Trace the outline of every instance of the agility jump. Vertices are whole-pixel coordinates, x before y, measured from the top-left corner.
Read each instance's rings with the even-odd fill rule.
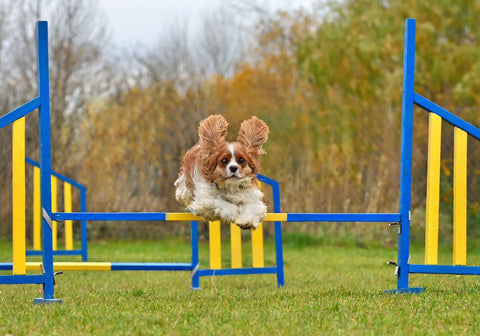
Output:
[[[88,259],[87,238],[87,224],[85,220],[81,221],[81,249],[74,249],[73,223],[69,220],[64,222],[65,226],[65,250],[58,249],[56,226],[56,221],[52,221],[52,241],[53,255],[82,255],[82,262],[54,262],[54,271],[75,271],[95,270],[99,271],[126,270],[126,263],[97,262],[86,263]],[[235,269],[243,268],[242,251],[242,238],[240,229],[232,223],[230,229],[231,265],[230,269],[222,269],[221,230],[219,222],[209,222],[209,248],[210,270],[200,270],[198,276],[214,275],[211,270],[223,270],[215,274],[232,275],[235,273],[231,269]],[[27,157],[24,161],[33,167],[33,250],[27,250],[25,255],[41,255],[41,229],[40,174],[39,164]],[[51,180],[52,186],[52,208],[55,209],[57,204],[57,180],[63,181],[64,197],[64,212],[72,212],[72,187],[78,189],[80,196],[80,212],[86,212],[86,187],[70,178],[53,171]],[[252,274],[258,274],[264,266],[263,226],[261,224],[256,230],[251,232],[252,256],[252,267],[256,269]],[[280,194],[278,182],[263,175],[258,175],[259,185],[270,185],[272,189],[274,212],[280,212]],[[25,262],[26,270],[41,270],[41,262]],[[25,213],[25,207],[23,203],[18,204],[14,202],[13,207],[16,216]],[[198,230],[196,228],[192,238],[192,249],[198,256],[198,246],[193,241],[198,241]],[[0,270],[13,270],[13,263],[0,263]],[[170,220],[184,220],[185,214],[173,214],[169,214]],[[277,252],[277,265],[283,265],[282,252],[280,248]],[[17,167],[12,167],[15,176],[21,176],[24,167]],[[16,192],[26,190],[26,185],[15,184],[14,188]],[[192,277],[192,288],[199,288],[196,273]],[[14,259],[23,260],[24,251],[17,249],[18,254]],[[143,268],[151,270],[162,269],[150,263]],[[20,139],[13,138],[14,146],[23,146]],[[278,278],[278,286],[284,286],[283,275]],[[141,270],[142,263],[135,266],[131,265],[129,270],[134,269]],[[278,268],[270,268],[271,273],[278,273]],[[189,216],[191,220],[199,220],[199,217]],[[241,269],[240,273],[247,274],[247,269]],[[199,261],[196,255],[197,262],[191,262],[196,265]],[[178,267],[182,271],[186,267]],[[23,220],[22,225],[27,224]],[[278,236],[281,231],[277,231]]]
[[[402,105],[402,123],[399,210],[397,213],[346,213],[342,214],[328,213],[269,213],[264,221],[273,221],[280,226],[280,222],[381,222],[399,225],[398,262],[390,262],[396,265],[397,288],[387,292],[402,293],[417,293],[425,289],[409,287],[409,274],[416,273],[456,274],[480,274],[480,266],[466,266],[466,225],[464,210],[466,206],[465,185],[466,173],[465,134],[469,134],[480,140],[480,130],[418,94],[414,90],[415,36],[415,19],[407,19],[405,28]],[[413,110],[414,104],[437,116],[458,128],[457,134],[458,160],[456,165],[458,181],[455,177],[457,201],[455,211],[458,224],[455,236],[457,250],[454,265],[437,265],[431,252],[427,253],[428,262],[424,265],[409,264],[410,247],[411,187],[412,157]],[[50,126],[48,84],[47,22],[40,22],[36,25],[38,30],[39,66],[39,97],[0,118],[0,128],[21,118],[38,107],[40,111],[40,135],[41,151],[40,155],[42,203],[43,252],[42,267],[43,275],[13,275],[0,277],[0,284],[18,283],[27,284],[44,284],[43,298],[35,299],[35,303],[46,303],[60,301],[54,298],[54,269],[52,249],[52,221],[78,220],[95,221],[107,221],[150,220],[161,221],[182,220],[195,222],[202,219],[191,214],[162,212],[154,213],[118,213],[58,212],[52,211],[51,196]],[[433,208],[429,212],[429,218],[435,218],[436,189],[433,181],[426,206]],[[434,226],[428,226],[427,251],[434,250],[435,224],[436,220],[432,220]],[[432,170],[436,165],[436,154],[432,151]],[[436,180],[436,176],[429,174],[431,180]],[[192,224],[192,237],[196,226]],[[435,130],[431,136],[435,136]]]
[[[198,221],[203,219],[188,213],[167,213],[164,221],[191,221],[191,263],[178,263],[130,262],[126,263],[116,262],[86,262],[85,258],[80,262],[53,262],[53,268],[55,272],[62,271],[191,271],[192,283],[192,289],[200,289],[200,276],[218,276],[248,274],[277,274],[277,286],[284,286],[283,263],[283,254],[280,222],[275,223],[275,243],[276,265],[266,267],[264,260],[263,225],[261,224],[256,230],[251,232],[252,256],[252,267],[243,267],[242,250],[242,238],[240,230],[233,222],[230,227],[231,267],[222,266],[221,239],[220,222],[209,222],[209,247],[210,269],[200,269],[199,259],[198,232]],[[17,244],[13,263],[0,263],[0,270],[13,270],[15,263],[18,267],[15,274],[23,274],[27,271],[42,271],[42,262],[24,262],[25,251],[18,248]],[[263,175],[258,175],[259,185],[269,185],[272,189],[274,211],[280,212],[280,191],[278,182]],[[83,258],[83,250],[57,250],[53,247],[53,255],[72,255],[81,253]],[[53,177],[65,179],[68,184],[76,182],[55,172]],[[52,208],[56,201],[54,196],[56,188],[52,182]],[[56,239],[55,231],[52,230],[52,246]],[[27,255],[37,255],[36,251],[27,251]],[[82,230],[86,228],[86,221],[82,221]],[[33,160],[27,159],[28,163],[36,164]],[[82,245],[86,236],[86,232],[82,237]],[[15,186],[24,190],[26,186]],[[25,227],[25,222],[17,224]],[[17,208],[24,209],[20,203]],[[141,220],[152,220],[148,217]],[[73,241],[68,243],[73,246]],[[52,220],[52,226],[56,222]],[[85,201],[81,204],[85,206]],[[269,216],[274,220],[274,216]],[[17,170],[16,174],[20,175]]]
[[[59,302],[53,296],[53,278],[57,271],[87,270],[98,271],[192,271],[192,288],[196,289],[200,288],[199,277],[204,276],[246,274],[276,274],[278,286],[284,286],[281,222],[275,221],[275,241],[276,265],[264,267],[263,230],[261,226],[252,234],[252,267],[242,267],[241,250],[241,234],[233,226],[231,236],[232,258],[231,268],[222,267],[221,261],[220,228],[218,223],[210,223],[210,269],[201,269],[199,264],[198,233],[198,222],[201,218],[186,213],[114,213],[90,214],[81,219],[63,219],[53,217],[57,212],[57,178],[64,181],[65,206],[62,214],[71,213],[71,185],[80,190],[80,217],[86,214],[86,188],[77,182],[51,170],[48,62],[48,35],[47,22],[37,22],[37,32],[39,96],[26,104],[0,118],[0,129],[12,122],[14,131],[12,138],[13,157],[12,161],[13,209],[13,263],[0,263],[0,270],[13,270],[13,276],[0,276],[0,284],[17,284],[22,283],[42,284],[44,288],[44,298],[34,299],[35,303]],[[87,262],[87,220],[114,221],[191,221],[191,242],[192,254],[190,263],[135,263]],[[26,251],[25,228],[25,162],[39,168],[34,168],[34,251]],[[40,165],[25,156],[25,116],[38,108],[40,112]],[[259,174],[258,179],[261,183],[272,187],[274,211],[280,213],[280,193],[277,181]],[[82,250],[73,250],[73,238],[71,222],[75,220],[82,222]],[[66,250],[57,250],[57,222],[64,222],[66,226]],[[53,255],[73,255],[81,254],[83,262],[69,262],[53,263]],[[37,216],[41,216],[42,226],[42,250],[38,251],[39,244],[38,237]],[[41,252],[42,262],[26,262],[26,255],[37,255]],[[27,271],[42,271],[43,275],[26,275]],[[275,214],[269,214],[270,221],[276,220]]]
[[[480,266],[467,266],[467,158],[467,134],[480,141],[480,129],[461,119],[445,109],[422,96],[414,91],[415,34],[415,20],[408,19],[406,25],[404,68],[403,119],[408,125],[407,136],[411,139],[413,119],[413,108],[414,104],[429,112],[429,143],[427,179],[426,235],[425,254],[425,265],[408,264],[408,255],[404,256],[403,263],[408,271],[406,277],[411,273],[480,275]],[[441,125],[443,120],[454,126],[454,224],[453,265],[438,265],[439,185],[440,153]],[[407,149],[411,152],[411,143]]]

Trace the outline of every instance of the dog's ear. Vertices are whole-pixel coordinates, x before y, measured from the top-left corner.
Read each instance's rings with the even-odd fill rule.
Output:
[[[214,171],[217,163],[216,161],[220,148],[224,145],[227,133],[228,123],[222,115],[212,115],[200,122],[198,131],[199,139],[199,143],[201,150],[201,157],[203,161],[203,174],[207,176]]]
[[[219,143],[224,142],[227,134],[228,123],[224,117],[220,115],[211,115],[205,119],[200,122],[198,130],[199,140],[199,145],[204,149],[208,150],[217,146]]]
[[[242,122],[240,128],[237,139],[237,141],[249,148],[254,149],[258,155],[267,153],[262,149],[262,146],[268,139],[269,128],[265,122],[261,120],[254,116],[251,118]]]

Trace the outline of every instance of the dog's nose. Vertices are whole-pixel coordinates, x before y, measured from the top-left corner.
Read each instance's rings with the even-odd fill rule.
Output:
[[[235,173],[238,169],[238,167],[236,166],[230,166],[229,169],[232,173]]]

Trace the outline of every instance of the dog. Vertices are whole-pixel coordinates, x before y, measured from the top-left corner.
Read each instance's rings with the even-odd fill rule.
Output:
[[[176,188],[175,193],[176,200],[195,214],[207,220],[219,220],[223,223],[235,223],[242,229],[256,229],[266,215],[267,208],[264,200],[264,195],[259,189],[256,175],[260,167],[260,156],[266,153],[261,146],[268,140],[269,128],[266,123],[255,116],[242,122],[235,142],[226,142],[228,123],[222,115],[211,115],[200,122],[198,130],[198,142],[186,152],[182,162],[178,177],[174,184]]]

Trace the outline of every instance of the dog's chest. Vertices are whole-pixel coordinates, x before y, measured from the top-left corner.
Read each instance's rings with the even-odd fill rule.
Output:
[[[252,187],[233,188],[223,189],[212,183],[211,188],[211,196],[214,198],[219,198],[230,203],[237,205],[241,205],[253,200],[252,199]]]

